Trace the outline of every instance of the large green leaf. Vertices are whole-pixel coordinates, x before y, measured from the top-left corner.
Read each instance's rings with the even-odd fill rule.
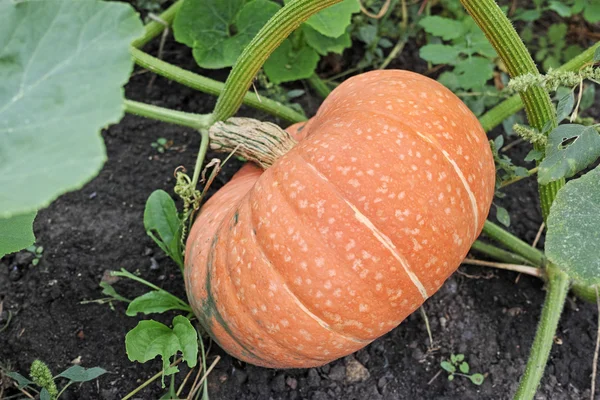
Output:
[[[457,76],[461,87],[465,89],[470,89],[481,88],[487,81],[493,77],[494,67],[494,63],[485,58],[477,56],[472,56],[457,63],[454,72]]]
[[[331,52],[334,53],[341,54],[345,49],[350,47],[352,43],[350,33],[346,32],[337,38],[334,38],[323,35],[307,24],[302,24],[302,30],[306,43],[321,55],[326,55]]]
[[[464,35],[463,23],[454,19],[451,19],[438,16],[428,16],[419,21],[419,25],[423,27],[425,31],[435,36],[441,37],[444,40],[452,40]]]
[[[33,1],[2,1],[0,6],[0,218],[37,210],[47,205],[62,193],[79,188],[97,174],[106,159],[106,154],[100,131],[103,127],[119,121],[123,115],[123,85],[128,79],[133,67],[133,62],[129,53],[130,42],[142,34],[142,24],[132,7],[126,4],[97,1],[55,0]]]
[[[180,299],[164,290],[155,290],[147,293],[134,299],[129,305],[126,312],[127,316],[134,316],[138,313],[150,314],[153,313],[162,313],[171,310],[179,310],[191,312],[189,305],[183,303]]]
[[[7,218],[0,218],[0,258],[7,254],[19,251],[34,243],[35,239],[32,225],[36,215],[36,211],[35,212],[17,215]]]
[[[245,0],[185,0],[175,19],[173,28],[176,40],[192,48],[194,58],[200,67],[215,69],[228,67],[233,65],[245,47],[269,19],[281,7],[276,3],[269,0],[253,0],[249,2]]]
[[[352,14],[360,12],[360,6],[357,0],[345,0],[321,11],[309,18],[306,23],[323,35],[335,38],[339,37],[345,33],[346,29],[351,23]]]
[[[452,64],[457,62],[460,51],[456,47],[440,44],[428,44],[420,48],[419,54],[421,58],[434,64],[445,64],[449,63]]]
[[[565,124],[557,127],[549,134],[546,149],[546,156],[539,166],[538,177],[539,184],[547,184],[563,177],[567,178],[571,177],[591,164],[600,156],[600,135],[594,126],[586,126],[574,124]]]
[[[182,316],[176,316],[173,320],[173,330],[163,324],[152,320],[140,321],[136,327],[127,333],[125,340],[126,342],[126,351],[130,360],[144,363],[160,355],[163,362],[163,388],[164,386],[164,376],[173,374],[178,371],[178,367],[170,367],[170,358],[177,354],[181,350],[184,359],[191,369],[196,365],[198,352],[197,333],[188,319]]]
[[[316,51],[302,42],[300,49],[294,49],[291,40],[288,38],[274,51],[264,65],[264,70],[269,79],[275,84],[309,78],[315,71],[319,58],[319,56]]]
[[[600,241],[600,166],[579,178],[570,181],[559,191],[550,211],[547,223],[548,227],[545,248],[548,259],[575,279],[589,285],[600,285],[600,259],[598,248]]]

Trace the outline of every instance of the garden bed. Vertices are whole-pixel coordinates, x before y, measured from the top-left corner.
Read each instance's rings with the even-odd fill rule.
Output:
[[[46,361],[56,373],[77,362],[86,367],[100,366],[109,372],[97,380],[70,388],[61,399],[120,399],[160,370],[160,360],[143,364],[129,362],[125,350],[125,335],[140,319],[126,316],[124,303],[114,302],[114,308],[90,301],[104,297],[98,284],[109,270],[127,269],[185,299],[182,279],[175,264],[165,256],[145,233],[142,220],[145,202],[151,192],[159,187],[171,193],[174,185],[173,171],[180,165],[192,167],[201,138],[192,130],[127,115],[119,124],[103,132],[109,158],[99,176],[80,190],[65,195],[40,212],[35,224],[37,243],[45,248],[40,263],[34,267],[27,251],[3,258],[0,267],[0,301],[3,305],[0,327],[13,315],[6,329],[0,333],[0,364],[25,374],[34,358]],[[425,305],[436,349],[430,352],[428,334],[422,316],[417,312],[392,331],[355,354],[319,368],[296,370],[270,370],[242,363],[225,354],[216,344],[211,345],[207,363],[222,356],[208,378],[210,399],[510,399],[523,372],[544,297],[542,281],[515,273],[463,266]],[[565,308],[538,399],[572,399],[589,397],[596,326],[596,307],[572,299]],[[136,74],[126,87],[127,97],[167,107],[202,113],[210,112],[216,99],[157,77],[150,90],[151,73]],[[505,190],[510,196],[499,202],[510,211],[513,222],[509,230],[531,244],[542,221],[534,179],[517,183]],[[457,353],[464,354],[472,370],[486,375],[481,387],[459,376],[450,383],[439,362]],[[172,43],[167,46],[166,61],[196,70],[188,50]],[[423,71],[423,62],[418,60],[415,50],[408,48],[392,67]],[[225,166],[212,186],[211,194],[228,180],[242,163],[232,158]],[[132,298],[141,294],[143,288],[123,279],[113,285],[125,297]],[[159,380],[137,394],[137,398],[155,399],[164,393]],[[321,100],[308,94],[300,99],[309,115],[314,112]],[[150,145],[162,137],[173,142],[163,154]],[[515,159],[522,159],[528,150],[526,143],[512,149]],[[268,116],[243,107],[240,114],[266,120]],[[154,318],[167,324],[172,316],[168,313]],[[181,365],[177,381],[183,378],[188,367]],[[212,77],[223,81],[227,74],[217,71]],[[217,156],[209,153],[207,160]]]

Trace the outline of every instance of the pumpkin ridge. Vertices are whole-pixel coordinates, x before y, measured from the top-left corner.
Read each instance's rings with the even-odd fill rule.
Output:
[[[424,286],[413,271],[405,257],[399,253],[398,254],[397,248],[388,236],[378,229],[375,225],[368,217],[361,213],[359,209],[347,199],[335,185],[312,164],[306,160],[300,155],[298,155],[315,174],[321,179],[329,184],[336,193],[351,209],[354,213],[357,220],[371,231],[373,235],[392,255],[400,264],[405,271],[411,281],[418,290],[424,299],[427,300],[429,296]]]
[[[332,326],[308,309],[298,297],[290,288],[286,280],[276,268],[267,255],[264,250],[262,243],[257,239],[256,235],[250,235],[254,238],[254,242],[259,252],[274,273],[281,278],[283,288],[300,308],[303,311],[325,329],[345,339],[355,342],[367,344],[372,342],[372,340],[364,340],[347,335],[337,331]],[[253,212],[251,207],[250,211],[252,217]]]
[[[372,110],[368,110],[368,114],[376,114],[390,119],[397,123],[407,127],[412,131],[422,140],[432,145],[436,150],[440,151],[445,160],[450,164],[460,180],[469,198],[473,212],[474,222],[474,228],[472,240],[476,239],[478,235],[480,218],[477,200],[471,188],[462,171],[458,165],[436,139],[432,138],[416,129],[409,124],[391,114]],[[357,115],[355,114],[366,111],[359,109],[345,109],[344,112],[338,113],[342,115],[347,114]]]

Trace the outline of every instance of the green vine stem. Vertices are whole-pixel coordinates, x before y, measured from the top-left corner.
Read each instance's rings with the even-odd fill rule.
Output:
[[[166,10],[158,16],[158,19],[165,23],[162,23],[154,20],[145,25],[144,35],[132,42],[132,46],[138,48],[142,47],[149,42],[155,37],[159,35],[167,27],[164,25],[171,25],[176,15],[180,8],[183,3],[183,0],[179,0],[174,3]]]
[[[462,3],[484,33],[508,69],[510,76],[514,77],[529,73],[538,74],[539,72],[527,49],[511,23],[494,0],[461,0]],[[523,101],[530,124],[541,132],[547,122],[551,121],[553,128],[557,125],[555,109],[546,90],[539,87],[533,87],[520,94]],[[546,185],[540,185],[539,190],[542,213],[545,221],[549,213],[551,205],[558,191],[565,183],[564,178]],[[538,150],[542,151],[545,149],[535,146]]]
[[[471,250],[482,253],[494,259],[505,263],[514,264],[533,265],[537,267],[541,267],[543,265],[536,265],[529,260],[521,256],[516,254],[497,247],[479,240],[476,240],[471,247]]]
[[[555,266],[551,264],[547,266],[547,273],[549,278],[547,284],[548,288],[539,324],[529,357],[526,369],[514,399],[517,400],[529,400],[533,399],[537,390],[545,369],[559,321],[569,288],[570,280],[566,273],[562,272]]]
[[[205,115],[183,112],[156,106],[143,103],[131,100],[125,100],[124,105],[127,113],[153,119],[178,125],[190,127],[196,129],[208,128],[208,125],[210,121],[210,115]]]
[[[209,94],[218,96],[224,91],[225,85],[224,83],[199,75],[163,61],[140,50],[133,47],[130,50],[135,62],[140,66],[162,76],[196,90]],[[242,99],[243,103],[259,110],[293,123],[304,121],[308,118],[292,109],[278,102],[267,98],[259,98],[254,92],[245,92]]]
[[[216,121],[225,120],[235,114],[243,102],[246,94],[259,70],[272,52],[297,28],[310,17],[323,9],[340,2],[342,0],[292,0],[277,12],[263,27],[244,50],[236,62],[225,84],[225,88],[218,100],[213,115]]]
[[[510,250],[524,258],[534,265],[537,266],[542,266],[546,265],[546,259],[544,255],[541,251],[534,248],[527,243],[488,220],[484,223],[483,232],[486,236],[497,241],[505,246]]]
[[[320,97],[325,98],[331,93],[331,90],[324,81],[320,78],[316,72],[315,72],[307,80],[309,84],[315,91]]]

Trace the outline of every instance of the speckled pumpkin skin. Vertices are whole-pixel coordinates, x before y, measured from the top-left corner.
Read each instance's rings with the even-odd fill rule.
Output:
[[[436,81],[411,72],[388,70],[365,73],[348,80],[331,93],[312,120],[298,134],[296,126],[291,129],[302,141],[265,172],[248,163],[205,204],[193,227],[187,243],[185,276],[188,298],[199,320],[217,343],[231,355],[255,365],[278,368],[312,367],[321,365],[358,350],[398,325],[441,286],[459,265],[481,230],[494,194],[495,169],[487,138],[477,119],[456,96]]]

